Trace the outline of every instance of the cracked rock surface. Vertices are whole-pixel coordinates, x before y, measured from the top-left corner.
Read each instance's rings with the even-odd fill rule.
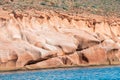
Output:
[[[98,65],[102,65],[104,64],[109,65],[116,64],[120,64],[120,19],[116,18],[109,18],[111,19],[101,17],[101,16],[88,17],[74,16],[68,14],[51,11],[47,11],[27,10],[28,11],[22,13],[18,12],[10,12],[0,9],[1,13],[0,14],[0,70],[8,70],[23,69],[23,68],[27,69],[31,69],[48,68],[55,67],[76,66],[81,66]]]

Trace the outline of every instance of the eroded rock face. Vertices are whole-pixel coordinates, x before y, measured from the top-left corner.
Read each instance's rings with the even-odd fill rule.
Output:
[[[57,67],[72,66],[77,65],[75,66],[88,65],[94,65],[109,64],[107,65],[116,64],[120,64],[120,35],[119,31],[120,27],[120,19],[107,19],[99,17],[99,16],[95,18],[88,18],[77,16],[73,16],[52,11],[42,12],[34,10],[30,10],[22,13],[16,12],[12,13],[0,9],[1,10],[0,17],[0,70],[19,69],[25,68],[28,69],[46,68],[53,67]]]

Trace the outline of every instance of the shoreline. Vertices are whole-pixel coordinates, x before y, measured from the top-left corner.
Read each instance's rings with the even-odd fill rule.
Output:
[[[86,65],[82,66],[74,66],[76,65],[72,66],[68,66],[54,67],[43,68],[35,69],[23,69],[9,70],[2,70],[1,69],[0,74],[3,73],[8,73],[21,72],[26,72],[37,71],[50,70],[62,69],[66,69],[79,68],[83,69],[86,68],[100,68],[113,67],[120,67],[120,64],[104,65],[105,64],[101,65],[92,65],[84,66]]]

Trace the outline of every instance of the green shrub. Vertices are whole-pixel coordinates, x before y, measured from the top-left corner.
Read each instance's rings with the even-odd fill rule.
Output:
[[[68,10],[68,7],[66,6],[62,6],[62,7],[64,10]]]
[[[78,3],[74,3],[73,7],[78,8],[80,7],[80,4]]]
[[[44,2],[40,2],[40,5],[46,5],[46,3]]]

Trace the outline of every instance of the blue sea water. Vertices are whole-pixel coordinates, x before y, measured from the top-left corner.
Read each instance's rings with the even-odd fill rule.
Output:
[[[120,80],[120,66],[116,66],[118,67],[106,67],[98,68],[100,67],[94,68],[71,68],[53,69],[41,70],[29,71],[25,71],[9,72],[1,72],[0,75],[0,80]]]

